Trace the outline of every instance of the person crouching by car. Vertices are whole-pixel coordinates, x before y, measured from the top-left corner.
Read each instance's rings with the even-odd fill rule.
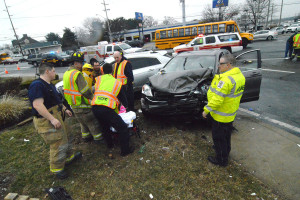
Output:
[[[226,54],[221,57],[218,67],[220,74],[216,74],[212,82],[207,94],[208,104],[204,108],[202,115],[206,119],[208,115],[212,122],[212,135],[216,157],[208,156],[208,161],[215,165],[224,166],[228,166],[228,160],[229,154],[231,150],[231,133],[233,129],[233,122],[235,118],[245,86],[245,78],[240,69],[234,66],[236,62],[235,57],[231,54]]]
[[[34,116],[33,121],[35,127],[37,131],[48,145],[50,145],[50,171],[55,174],[57,178],[64,179],[69,176],[65,170],[65,166],[78,159],[82,156],[81,152],[74,153],[73,148],[70,132],[64,121],[62,116],[64,113],[71,117],[73,113],[65,107],[62,103],[61,99],[55,87],[51,82],[51,81],[55,79],[55,69],[52,63],[42,63],[39,67],[40,78],[32,82],[29,87],[28,94],[30,102],[32,106],[32,111]]]
[[[120,156],[125,156],[132,153],[134,151],[134,147],[130,147],[129,144],[130,137],[127,125],[118,114],[118,110],[121,102],[126,109],[128,105],[127,100],[124,89],[122,85],[121,81],[117,80],[111,75],[112,71],[112,65],[107,63],[103,65],[103,71],[104,75],[96,77],[96,80],[94,97],[91,104],[93,113],[99,121],[103,129],[103,135],[109,149],[113,147],[113,140],[112,135],[110,132],[110,127],[112,127],[116,130],[119,135],[121,150]]]

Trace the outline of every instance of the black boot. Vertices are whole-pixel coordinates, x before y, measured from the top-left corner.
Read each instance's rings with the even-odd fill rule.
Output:
[[[212,164],[220,166],[225,167],[228,165],[228,162],[219,162],[216,158],[212,156],[208,156],[208,158],[207,158],[209,162],[213,163]]]
[[[56,178],[60,179],[61,180],[68,178],[68,175],[66,171],[64,170],[61,171],[57,173],[55,173]]]

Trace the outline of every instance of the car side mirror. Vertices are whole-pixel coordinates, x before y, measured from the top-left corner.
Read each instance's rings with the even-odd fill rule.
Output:
[[[191,46],[194,46],[195,44],[196,43],[191,43]]]

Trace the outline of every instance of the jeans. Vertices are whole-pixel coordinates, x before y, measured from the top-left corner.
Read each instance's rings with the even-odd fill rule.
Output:
[[[293,56],[292,55],[293,47],[291,43],[287,42],[286,43],[286,48],[285,52],[285,56],[286,58],[288,53],[289,53],[289,57]]]

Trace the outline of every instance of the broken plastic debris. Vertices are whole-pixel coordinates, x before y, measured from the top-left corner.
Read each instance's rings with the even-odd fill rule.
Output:
[[[150,192],[149,196],[152,200],[153,198],[153,196]]]
[[[300,147],[300,144],[297,144],[298,147]]]
[[[256,193],[251,193],[251,196],[256,196]]]
[[[142,113],[142,110],[140,109],[137,111],[140,113]]]
[[[143,157],[142,157],[138,160],[142,161],[143,159]]]
[[[150,160],[146,160],[146,163],[150,163]]]
[[[253,131],[255,128],[252,128]]]
[[[141,147],[139,151],[139,153],[143,153],[145,149],[145,145],[141,146]]]
[[[162,147],[162,150],[169,150],[169,147]]]
[[[13,135],[10,139],[10,140],[14,139]]]
[[[252,108],[247,109],[250,111],[254,111],[254,109]]]
[[[233,176],[229,175],[230,178],[233,178],[231,177]]]
[[[24,142],[29,142],[31,140],[28,140],[24,138]]]

